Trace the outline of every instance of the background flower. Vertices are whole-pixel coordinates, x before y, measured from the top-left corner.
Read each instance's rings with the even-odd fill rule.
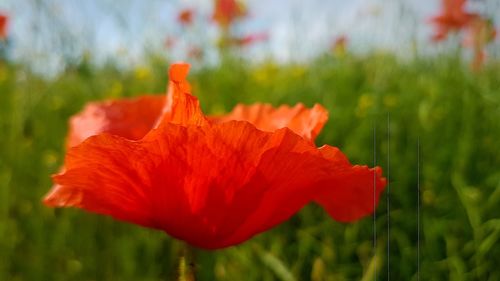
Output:
[[[213,11],[212,18],[217,24],[224,28],[230,26],[235,21],[244,17],[247,16],[247,12],[246,7],[244,3],[237,0],[214,0],[214,7]]]
[[[187,8],[180,10],[177,18],[178,22],[185,26],[191,25],[193,23],[194,11],[195,10],[188,8]]]
[[[435,32],[432,38],[435,41],[440,41],[446,39],[449,33],[458,31],[465,28],[474,18],[478,17],[478,14],[469,12],[468,13],[465,9],[466,0],[441,0],[442,5],[442,9],[440,13],[430,19],[431,23],[435,26]]]
[[[7,15],[0,12],[0,40],[5,40],[7,36],[7,32],[8,22],[9,19]]]

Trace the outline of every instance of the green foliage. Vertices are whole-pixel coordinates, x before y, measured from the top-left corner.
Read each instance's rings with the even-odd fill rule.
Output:
[[[322,57],[308,65],[280,65],[270,62],[252,66],[242,61],[229,59],[216,68],[200,68],[190,75],[194,92],[200,99],[205,112],[215,114],[228,111],[237,103],[268,102],[275,105],[302,102],[309,106],[319,103],[328,108],[331,118],[317,141],[318,146],[325,143],[340,147],[354,163],[373,165],[375,157],[387,177],[390,159],[390,215],[387,214],[387,193],[382,197],[376,216],[376,248],[374,252],[373,218],[366,218],[354,224],[343,224],[333,221],[317,206],[309,205],[289,221],[239,246],[213,252],[197,251],[196,259],[198,280],[372,280],[375,273],[379,280],[386,280],[389,261],[391,280],[417,280],[417,240],[420,236],[420,280],[500,280],[500,171],[500,94],[499,65],[491,65],[479,73],[471,73],[455,59],[419,60],[403,63],[388,55],[378,54],[365,57]],[[0,280],[175,280],[180,244],[165,234],[73,209],[56,210],[44,207],[40,200],[51,185],[50,174],[56,173],[63,160],[63,150],[68,118],[81,109],[86,101],[138,95],[142,93],[161,93],[165,90],[167,62],[153,59],[143,67],[128,71],[120,70],[110,65],[98,68],[88,65],[76,66],[50,82],[16,65],[0,64]],[[417,231],[417,179],[420,183],[421,214],[419,235]],[[417,141],[420,141],[420,166],[417,162]],[[388,236],[390,246],[388,259]]]

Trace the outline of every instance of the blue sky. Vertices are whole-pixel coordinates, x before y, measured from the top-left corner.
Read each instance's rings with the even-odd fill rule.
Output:
[[[165,52],[163,45],[166,35],[182,39],[170,56],[177,60],[185,59],[185,49],[191,45],[206,46],[217,38],[217,29],[209,20],[212,0],[123,0],[119,1],[107,0],[62,0],[40,1],[47,4],[40,7],[33,6],[35,1],[0,0],[0,10],[7,11],[13,19],[11,27],[11,55],[17,59],[43,62],[45,66],[57,67],[63,61],[60,49],[65,43],[64,52],[77,54],[88,50],[99,60],[109,57],[126,56],[126,63],[134,64],[140,62],[145,49],[154,51]],[[264,31],[269,32],[270,40],[246,51],[248,56],[258,59],[271,56],[280,61],[298,61],[305,60],[327,50],[334,38],[343,34],[349,36],[351,49],[357,52],[363,52],[375,49],[392,50],[404,55],[416,47],[426,47],[431,31],[425,20],[439,9],[439,1],[435,0],[279,0],[248,0],[248,4],[251,16],[236,27],[241,34]],[[186,30],[176,24],[175,17],[178,10],[185,7],[191,7],[197,9],[198,19],[194,27]],[[490,7],[496,6],[500,9],[500,0],[488,0]],[[64,42],[65,38],[71,38],[70,42]]]

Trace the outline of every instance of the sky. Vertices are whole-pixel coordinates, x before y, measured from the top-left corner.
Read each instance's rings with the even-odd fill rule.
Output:
[[[10,55],[13,59],[23,61],[47,68],[60,68],[69,57],[77,57],[89,51],[97,62],[112,58],[122,61],[124,65],[141,63],[146,52],[164,52],[174,60],[184,60],[188,49],[195,45],[207,50],[209,60],[214,58],[217,27],[209,21],[212,1],[206,0],[85,0],[52,0],[30,1],[0,0],[0,10],[9,14],[11,18],[10,33]],[[235,27],[241,35],[259,32],[269,33],[269,40],[245,50],[247,56],[256,60],[272,57],[279,62],[304,61],[328,50],[335,38],[344,35],[348,37],[350,50],[361,53],[380,49],[392,51],[404,56],[418,49],[426,51],[432,30],[426,21],[439,10],[440,2],[435,0],[247,0],[250,16]],[[175,21],[178,11],[183,8],[194,8],[196,12],[196,24],[189,28],[183,28]],[[469,3],[471,9],[484,9],[483,1],[489,2],[489,13],[498,17],[500,13],[494,13],[490,7],[496,7],[500,12],[500,0],[476,0]],[[176,38],[178,44],[170,50],[165,50],[164,43],[167,37]]]

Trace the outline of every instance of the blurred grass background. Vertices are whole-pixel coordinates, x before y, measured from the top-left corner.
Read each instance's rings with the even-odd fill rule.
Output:
[[[374,220],[369,217],[353,224],[343,224],[333,221],[316,205],[307,206],[289,221],[239,246],[213,252],[198,252],[196,260],[199,280],[372,280],[389,280],[417,280],[417,239],[420,235],[420,280],[500,280],[500,141],[500,63],[491,63],[475,74],[458,57],[420,58],[403,62],[390,54],[373,53],[369,55],[324,55],[307,64],[277,64],[270,61],[250,65],[236,58],[223,59],[218,67],[199,67],[188,77],[207,114],[227,112],[237,103],[268,102],[275,105],[302,102],[309,106],[319,102],[330,111],[330,119],[316,143],[320,145],[325,143],[340,147],[354,163],[374,165],[373,154],[387,177],[390,163],[390,192],[383,195],[376,216],[376,249],[374,253]],[[96,67],[83,61],[50,80],[33,73],[27,67],[0,61],[0,280],[175,280],[180,244],[165,234],[74,209],[55,210],[42,206],[41,199],[51,185],[50,175],[61,166],[68,118],[89,101],[165,92],[168,62],[152,55],[142,66],[124,70],[111,64]],[[417,227],[417,178],[420,182],[420,234]],[[417,164],[417,141],[420,141],[420,165]],[[390,200],[390,213],[386,213],[388,196]]]

